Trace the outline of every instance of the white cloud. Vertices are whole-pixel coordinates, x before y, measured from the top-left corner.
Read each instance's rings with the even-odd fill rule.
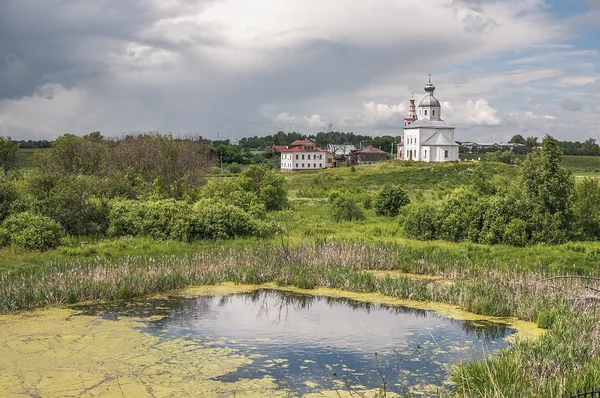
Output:
[[[498,111],[490,106],[487,100],[483,99],[479,99],[476,101],[468,100],[466,103],[453,107],[450,102],[446,101],[442,102],[442,115],[444,119],[453,124],[469,126],[497,126],[502,123],[502,119],[497,115]]]
[[[323,121],[321,116],[317,114],[313,114],[312,116],[308,117],[305,116],[304,119],[309,127],[312,128],[322,128],[325,124]]]
[[[406,116],[406,108],[403,103],[395,105],[377,104],[372,101],[364,102],[360,111],[356,114],[343,117],[340,123],[343,126],[357,126],[373,128],[377,128],[394,125],[398,126],[403,124],[403,120]]]

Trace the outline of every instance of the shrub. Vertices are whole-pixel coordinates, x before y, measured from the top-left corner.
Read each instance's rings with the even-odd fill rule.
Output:
[[[381,191],[378,194],[375,200],[375,208],[378,215],[394,217],[397,216],[401,208],[409,203],[410,201],[405,190],[400,187],[391,185],[385,185]]]
[[[423,240],[432,240],[436,239],[437,229],[438,204],[430,202],[422,202],[420,203],[410,204],[403,210],[401,220],[406,236]]]
[[[5,172],[16,167],[17,162],[16,159],[16,155],[19,145],[13,142],[10,137],[5,138],[5,137],[0,136],[0,168],[4,169]]]
[[[578,231],[584,238],[596,240],[600,238],[600,185],[597,180],[586,178],[576,185],[576,192],[574,204],[574,213],[576,220]]]
[[[254,192],[258,197],[260,201],[265,207],[267,211],[282,210],[287,206],[287,191],[285,178],[276,171],[265,166],[251,165],[242,172],[238,180],[238,182],[242,190],[248,192]]]
[[[144,235],[159,239],[168,239],[172,237],[173,231],[173,224],[177,222],[177,218],[182,217],[186,207],[186,203],[172,199],[167,200],[145,201],[115,200],[110,203],[109,223],[107,234],[112,237],[129,235],[131,236]]]
[[[208,201],[200,201],[190,209],[180,215],[173,227],[173,238],[189,242],[201,239],[226,239],[238,237],[245,237],[258,235],[260,233],[268,234],[270,226],[266,224],[261,225],[249,214],[237,207]]]
[[[347,196],[339,196],[331,205],[331,214],[335,222],[361,220],[365,218],[364,212],[359,206],[357,202],[353,197]]]
[[[505,244],[517,246],[524,246],[528,243],[527,225],[525,221],[518,219],[512,219],[506,226],[503,236],[503,241]]]
[[[5,229],[4,228],[0,228],[0,248],[6,246],[8,246],[10,243],[10,233]]]
[[[64,230],[60,224],[49,217],[29,212],[24,212],[7,217],[2,224],[2,228],[10,234],[10,243],[27,249],[44,251],[58,246],[64,234]]]
[[[10,214],[11,207],[13,203],[17,200],[19,196],[16,188],[12,182],[4,178],[0,174],[0,223]]]
[[[364,208],[364,209],[368,210],[373,208],[373,197],[372,195],[367,193],[367,194],[364,195],[362,203]]]
[[[228,168],[230,173],[231,173],[235,174],[240,173],[241,169],[240,163],[234,162],[230,164]]]

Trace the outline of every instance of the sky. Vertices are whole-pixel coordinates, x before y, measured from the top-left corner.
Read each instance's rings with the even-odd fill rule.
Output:
[[[456,127],[455,139],[485,142],[506,141],[516,134],[541,137],[548,133],[561,140],[581,141],[591,138],[600,139],[600,0],[128,0],[0,0],[0,135],[20,139],[53,139],[65,133],[82,134],[100,130],[107,137],[152,130],[182,136],[199,134],[209,139],[237,139],[248,136],[273,134],[280,130],[313,134],[326,128],[371,135],[401,135],[411,93],[420,101],[429,73],[436,88],[435,96],[443,103],[442,118]]]

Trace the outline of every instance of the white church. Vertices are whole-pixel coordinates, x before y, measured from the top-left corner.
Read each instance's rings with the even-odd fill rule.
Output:
[[[411,97],[408,116],[405,120],[404,127],[404,135],[401,142],[398,146],[398,159],[431,162],[450,162],[459,160],[459,146],[454,140],[454,128],[441,119],[441,104],[434,95],[435,88],[430,79],[425,88],[426,95],[420,102],[417,110],[415,104],[415,99]]]

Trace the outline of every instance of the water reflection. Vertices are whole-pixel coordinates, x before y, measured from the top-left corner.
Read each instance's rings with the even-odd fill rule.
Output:
[[[430,384],[441,385],[451,365],[464,360],[494,352],[507,344],[502,338],[513,332],[506,325],[490,322],[465,322],[445,318],[428,311],[399,306],[390,306],[347,299],[322,297],[270,290],[258,290],[250,293],[182,299],[158,300],[115,307],[81,307],[85,313],[115,320],[129,316],[149,318],[144,331],[157,335],[162,339],[184,338],[203,346],[227,346],[253,358],[253,364],[218,379],[226,383],[244,378],[274,377],[281,387],[297,392],[315,389],[330,389],[333,383],[365,386],[373,389],[382,385],[381,375],[385,375],[392,390],[401,391],[409,386]]]

